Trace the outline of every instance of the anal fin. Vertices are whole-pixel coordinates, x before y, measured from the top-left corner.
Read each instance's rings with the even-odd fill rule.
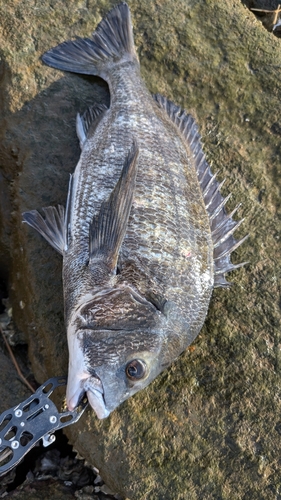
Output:
[[[112,273],[116,268],[119,251],[126,232],[127,226],[134,194],[137,169],[137,163],[139,150],[135,142],[133,145],[126,159],[119,179],[108,200],[103,202],[98,213],[94,218],[90,227],[89,250],[89,263],[90,267],[95,265],[96,260],[102,260]]]

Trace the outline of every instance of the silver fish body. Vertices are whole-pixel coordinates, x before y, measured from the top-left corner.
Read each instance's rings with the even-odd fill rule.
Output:
[[[203,325],[214,286],[228,286],[223,274],[237,267],[230,263],[230,254],[242,241],[236,242],[232,235],[238,224],[224,210],[225,202],[202,152],[198,131],[192,117],[162,96],[151,96],[140,76],[139,64],[135,50],[128,6],[124,2],[110,11],[91,38],[65,42],[43,56],[44,62],[56,68],[80,73],[97,74],[108,81],[111,99],[109,110],[97,104],[76,119],[81,148],[81,156],[70,183],[66,209],[44,208],[45,219],[36,211],[24,213],[24,220],[39,231],[63,256],[63,281],[69,352],[69,373],[66,403],[70,409],[74,409],[84,391],[99,418],[104,418],[123,401],[146,386],[194,340]]]

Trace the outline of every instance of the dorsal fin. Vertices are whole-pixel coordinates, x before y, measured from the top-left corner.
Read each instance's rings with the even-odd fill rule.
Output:
[[[216,176],[212,174],[210,167],[205,158],[201,144],[201,138],[196,123],[192,116],[186,113],[183,109],[161,95],[157,94],[154,98],[160,107],[165,110],[171,120],[179,129],[192,155],[207,212],[209,216],[212,237],[214,248],[214,262],[215,268],[214,287],[222,286],[225,287],[231,285],[226,280],[224,275],[228,272],[243,266],[245,262],[235,265],[231,264],[230,257],[231,253],[241,244],[245,241],[248,235],[238,241],[232,236],[234,232],[244,220],[236,221],[231,218],[238,206],[229,216],[224,208],[230,196],[229,194],[225,199],[220,192],[220,188],[224,181],[220,184],[216,181]]]
[[[133,199],[137,170],[138,148],[135,142],[126,159],[119,179],[108,200],[103,202],[98,213],[94,218],[90,226],[89,249],[89,264],[92,268],[99,264],[101,260],[105,263],[108,269],[112,272],[116,269],[118,254],[127,229],[127,225]]]
[[[107,110],[109,110],[105,104],[95,104],[87,109],[81,116],[78,112],[76,119],[76,130],[80,143],[80,147],[82,151],[84,144],[87,139],[90,127],[93,132],[95,128]]]

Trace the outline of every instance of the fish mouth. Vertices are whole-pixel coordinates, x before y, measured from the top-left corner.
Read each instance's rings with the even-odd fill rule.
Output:
[[[73,411],[79,404],[79,403],[83,398],[86,392],[89,403],[99,419],[105,418],[111,413],[107,409],[105,405],[103,385],[99,377],[95,374],[82,379],[76,378],[75,383],[67,386],[67,394],[66,399],[67,405],[69,410]]]
[[[99,377],[96,375],[87,379],[84,385],[84,389],[86,392],[89,403],[96,413],[97,417],[100,419],[106,418],[110,412],[105,408],[104,392],[102,383]]]

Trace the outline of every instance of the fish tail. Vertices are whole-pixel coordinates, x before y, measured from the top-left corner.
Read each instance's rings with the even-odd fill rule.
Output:
[[[95,75],[105,77],[108,68],[121,62],[129,61],[134,62],[138,61],[137,55],[135,51],[130,11],[128,6],[124,1],[111,10],[107,15],[100,23],[91,38],[77,38],[72,41],[67,41],[48,51],[42,57],[43,62],[48,65],[57,69],[83,74]]]

